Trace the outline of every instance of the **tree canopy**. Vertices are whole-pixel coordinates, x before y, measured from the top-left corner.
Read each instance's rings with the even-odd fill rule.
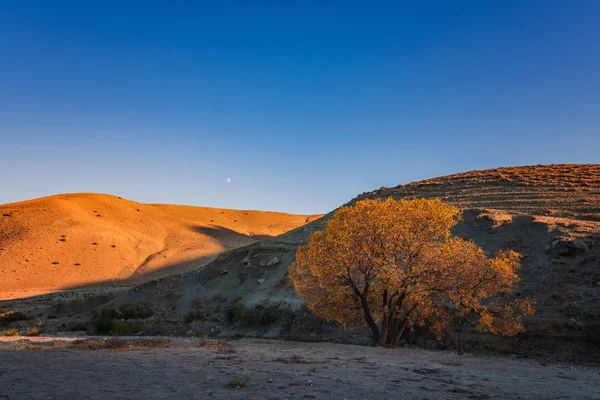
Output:
[[[329,321],[337,321],[346,326],[369,327],[375,342],[384,347],[395,347],[406,328],[427,325],[432,331],[441,336],[457,322],[462,330],[467,322],[477,317],[477,328],[497,334],[513,335],[524,330],[523,317],[533,313],[533,302],[529,300],[510,300],[511,289],[519,280],[516,272],[520,264],[520,256],[512,251],[500,252],[490,258],[482,249],[472,242],[453,236],[450,229],[460,220],[460,210],[438,199],[388,200],[362,200],[351,206],[340,207],[326,223],[324,230],[313,233],[305,244],[298,249],[295,263],[290,270],[290,276],[298,293],[307,303],[310,310]]]

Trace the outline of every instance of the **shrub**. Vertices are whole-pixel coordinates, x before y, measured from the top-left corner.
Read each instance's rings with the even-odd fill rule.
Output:
[[[20,335],[20,331],[18,329],[14,329],[8,329],[1,332],[0,331],[0,336],[18,336]]]
[[[120,321],[113,318],[103,317],[95,321],[95,333],[102,335],[117,335],[122,334],[123,328],[122,330],[122,325]]]
[[[265,310],[257,307],[251,308],[240,302],[234,302],[227,314],[229,320],[234,323],[247,326],[260,325],[264,326],[270,324],[273,315],[269,312],[265,315]]]
[[[229,382],[229,386],[233,388],[242,388],[248,386],[248,385],[250,382],[250,378],[246,378],[236,377]]]
[[[245,305],[240,301],[235,301],[228,310],[227,317],[230,322],[239,324],[243,326],[259,326],[266,327],[278,321],[288,322],[293,318],[294,314],[289,308],[281,308],[276,305],[272,305],[266,306],[262,305],[258,305],[252,308]]]
[[[96,313],[97,318],[105,318],[125,320],[134,319],[147,319],[153,315],[153,311],[146,303],[142,302],[143,303],[133,304],[127,303],[122,305],[117,308],[104,308]]]
[[[131,304],[129,303],[121,305],[118,309],[118,317],[121,319],[146,319],[152,316],[153,312],[147,303],[143,302],[136,304]]]
[[[31,328],[27,328],[26,331],[25,336],[38,336],[42,333],[41,332],[40,328],[36,327],[29,327]]]
[[[186,314],[184,318],[185,322],[191,322],[195,320],[205,320],[208,314],[203,305],[202,299],[203,298],[199,297],[194,300],[191,309]]]
[[[8,324],[12,322],[19,321],[27,320],[32,319],[20,311],[12,310],[0,314],[0,324]]]

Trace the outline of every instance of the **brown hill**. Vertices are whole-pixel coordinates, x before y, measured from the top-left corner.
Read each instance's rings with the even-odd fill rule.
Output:
[[[276,236],[313,220],[319,216],[305,216],[271,212],[233,210],[199,207],[137,203],[114,196],[99,194],[65,194],[11,204],[0,205],[0,299],[26,296],[59,289],[112,281],[142,282],[154,278],[198,268],[213,259],[216,254],[226,250],[251,244],[266,238]]]

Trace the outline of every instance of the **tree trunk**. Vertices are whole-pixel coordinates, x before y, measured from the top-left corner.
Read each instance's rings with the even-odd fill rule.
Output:
[[[405,329],[407,325],[407,320],[401,320],[397,318],[392,318],[390,315],[387,322],[383,323],[387,325],[387,329],[382,331],[379,342],[379,345],[385,348],[393,348],[397,347],[398,341]]]
[[[409,322],[405,319],[400,329],[396,334],[394,341],[394,347],[397,347],[399,343],[399,341],[403,334],[407,326],[407,322]]]
[[[464,319],[460,324],[459,336],[457,352],[459,356],[464,354],[463,342],[464,344],[464,330],[466,323]]]
[[[379,329],[370,312],[368,301],[363,295],[361,298],[361,303],[366,321],[368,325],[372,332],[372,336],[375,343],[379,343],[380,339],[380,334]]]

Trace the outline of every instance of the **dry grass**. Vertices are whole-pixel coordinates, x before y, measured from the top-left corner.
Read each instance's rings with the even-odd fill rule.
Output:
[[[581,216],[582,218],[594,221],[600,221],[600,213],[595,213],[593,214],[584,214]]]
[[[47,347],[44,347],[40,345],[36,344],[30,344],[26,346],[25,349],[31,351],[41,351],[47,349]]]
[[[129,340],[116,337],[106,339],[86,339],[73,342],[73,345],[79,347],[84,347],[90,350],[102,350],[123,351],[127,351],[139,348],[165,348],[170,347],[170,340],[162,338],[156,339],[143,339]]]
[[[236,352],[234,348],[226,341],[201,339],[199,342],[199,347],[210,349],[216,349],[218,354],[232,354]]]

